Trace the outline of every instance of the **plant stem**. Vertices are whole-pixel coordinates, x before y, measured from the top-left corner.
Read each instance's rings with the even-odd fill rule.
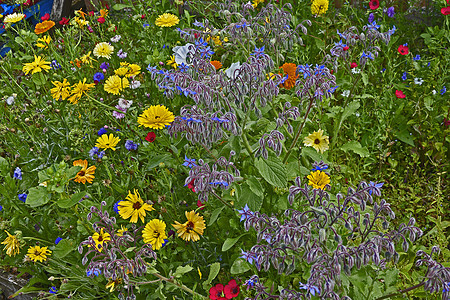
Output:
[[[167,278],[157,273],[154,273],[152,274],[160,279],[155,282],[162,280],[172,284],[185,291],[193,295],[195,295],[200,297],[203,299],[208,299],[208,298],[196,292],[182,284],[177,283],[174,279]],[[142,282],[145,283],[147,282]],[[148,282],[151,283],[153,282]]]
[[[378,300],[390,298],[393,296],[396,296],[410,291],[420,287],[424,285],[425,283],[423,280],[422,282],[416,285],[403,290],[397,291],[399,292],[392,293],[382,297],[375,299]]]

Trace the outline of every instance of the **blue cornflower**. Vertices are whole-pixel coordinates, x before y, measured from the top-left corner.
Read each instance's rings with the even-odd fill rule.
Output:
[[[361,58],[368,58],[372,60],[374,60],[374,57],[373,57],[371,52],[366,53],[363,51]]]
[[[254,52],[249,55],[251,55],[255,56],[257,59],[265,54],[264,51],[265,51],[265,47],[264,45],[260,48],[258,48],[255,46]]]
[[[197,166],[195,162],[197,160],[193,159],[189,159],[185,154],[185,161],[182,165],[190,168],[195,167]]]
[[[431,62],[428,62],[427,67],[430,67]]]
[[[58,245],[58,243],[63,239],[60,237],[58,237],[56,238],[54,243],[56,244],[54,245]]]
[[[304,284],[300,282],[299,283],[299,287],[300,289],[304,289],[313,296],[315,296],[316,293],[320,294],[320,291],[318,287],[308,284]]]
[[[27,194],[23,193],[24,194],[18,194],[18,196],[19,200],[25,203],[27,198]]]
[[[367,28],[370,30],[378,30],[379,27],[380,29],[380,25],[378,25],[377,26],[376,21],[371,22],[373,23],[367,24]]]
[[[18,167],[16,167],[15,172],[14,170],[13,176],[15,179],[22,180],[22,172],[20,168]]]
[[[118,201],[114,204],[113,209],[116,214],[119,214],[119,203],[124,200],[120,200]]]
[[[250,217],[254,215],[255,214],[251,211],[250,210],[247,204],[246,204],[242,210],[237,210],[240,215],[241,215],[240,220],[241,221],[243,221]]]
[[[125,144],[125,148],[129,151],[132,151],[137,150],[139,144],[135,144],[132,140],[127,140]]]
[[[368,22],[370,23],[374,22],[375,17],[373,13],[370,13],[368,17]]]
[[[401,78],[402,78],[402,79],[404,82],[407,78],[407,72],[404,72]]]
[[[97,268],[93,269],[95,270],[88,270],[87,269],[86,274],[89,278],[92,275],[94,275],[98,277],[101,274],[101,270]]]
[[[95,73],[93,77],[94,81],[100,82],[100,81],[104,80],[104,74],[100,72],[96,72],[98,73]]]
[[[100,65],[100,69],[107,70],[109,67],[109,63],[108,62],[104,62]]]
[[[388,8],[386,14],[387,12],[388,17],[393,18],[395,14],[394,8],[393,6]]]
[[[380,72],[382,73],[386,71],[386,68],[383,68]]]
[[[54,70],[62,68],[62,67],[56,60],[52,60],[51,65],[50,65],[53,70],[54,68]]]
[[[413,59],[415,61],[417,61],[421,59],[421,57],[418,53]]]
[[[249,251],[250,252],[243,251],[241,248],[241,254],[240,258],[243,258],[244,259],[251,264],[253,264],[253,260],[254,261],[256,262],[256,258],[257,259],[255,255]]]
[[[178,66],[179,70],[182,72],[187,72],[187,71],[189,67],[189,66],[183,63],[182,64]]]
[[[440,92],[441,95],[444,95],[446,92],[447,91],[446,86],[443,86],[443,87]]]
[[[3,209],[3,206],[0,205],[0,213]]]
[[[337,89],[339,86],[334,86],[336,87],[332,87],[327,91],[330,93],[334,93]]]
[[[148,23],[144,23],[143,26],[144,28],[150,26]]]
[[[203,28],[205,27],[203,23],[196,20],[195,21],[193,24],[195,26]]]
[[[104,156],[105,152],[106,151],[100,151],[99,153],[99,149],[98,147],[94,147],[89,151],[89,155],[93,161],[94,160],[95,160],[94,156],[97,156],[98,159],[100,159]]]
[[[102,135],[107,133],[107,130],[106,129],[102,127],[102,129],[101,127],[97,133],[99,136],[103,136]]]
[[[385,184],[383,183],[378,183],[370,181],[369,184],[369,194],[372,195],[373,191],[375,188],[380,189],[381,189],[381,187]]]
[[[49,293],[52,294],[56,294],[58,291],[56,287],[54,286],[53,286],[49,289]]]

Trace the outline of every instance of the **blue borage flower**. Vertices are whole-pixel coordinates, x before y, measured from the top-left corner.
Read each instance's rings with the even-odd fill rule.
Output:
[[[372,23],[366,25],[368,30],[375,30],[377,31],[381,26],[376,24],[376,21],[375,21],[371,22]]]
[[[256,264],[257,258],[257,256],[253,253],[249,251],[248,252],[244,251],[241,248],[241,254],[240,258],[242,258],[244,259],[252,265],[254,260]]]
[[[49,289],[49,293],[52,294],[56,294],[58,291],[56,287],[57,286],[53,286]]]
[[[246,204],[242,210],[237,210],[240,215],[240,222],[241,222],[252,216],[254,216],[254,212],[252,212],[249,208],[247,204]]]
[[[264,44],[261,48],[257,48],[255,45],[254,53],[253,51],[250,55],[255,56],[257,59],[266,54],[265,53],[264,54],[265,48]]]
[[[87,270],[86,273],[87,277],[92,277],[90,276],[95,275],[97,277],[102,273],[100,269],[96,268],[92,269],[94,270]]]
[[[213,181],[215,182],[210,182],[209,184],[217,186],[222,186],[227,187],[229,184],[227,182],[223,181]]]
[[[197,119],[184,117],[181,117],[181,119],[182,119],[188,122],[188,123],[191,122],[198,123],[202,123],[202,121]]]
[[[320,294],[320,291],[318,287],[308,284],[304,284],[300,282],[299,283],[299,287],[300,289],[304,289],[313,296],[315,296],[316,292],[318,294]]]
[[[3,206],[0,205],[0,213],[3,209]]]
[[[56,238],[54,243],[56,244],[54,245],[58,245],[59,243],[62,239],[61,237],[58,237]]]
[[[187,96],[186,97],[190,95],[196,95],[197,93],[193,91],[186,88],[183,88],[179,86],[176,86],[176,89],[181,93],[178,95],[182,96],[181,95]]]
[[[331,87],[328,91],[329,93],[333,93],[337,90],[339,86],[334,86],[336,87]]]
[[[381,187],[385,184],[383,183],[378,183],[370,181],[369,184],[369,193],[371,196],[374,190],[375,192],[375,189],[381,189]]]
[[[242,23],[238,24],[235,25],[236,28],[240,28],[244,29],[249,26],[251,25],[246,23],[248,22],[244,21]]]
[[[203,23],[196,20],[193,22],[193,25],[198,27],[205,28],[204,24]]]
[[[190,168],[195,167],[197,166],[196,161],[195,159],[189,159],[185,154],[185,160],[183,164],[182,165]]]
[[[56,60],[52,60],[51,63],[51,65],[50,65],[52,69],[56,70],[57,69],[61,69],[62,67]]]
[[[27,194],[23,193],[22,194],[18,194],[18,196],[19,200],[25,203],[27,198]]]
[[[22,172],[20,168],[19,167],[15,167],[17,168],[15,169],[13,175],[14,179],[21,180],[22,180]]]
[[[323,166],[324,167],[317,166],[310,170],[313,171],[322,171],[328,169],[329,166],[327,165]]]
[[[370,52],[365,53],[364,50],[361,56],[361,58],[368,58],[372,60],[374,60],[373,54]]]
[[[444,95],[446,92],[447,91],[446,86],[443,86],[443,87],[440,92],[441,95]]]
[[[178,66],[178,68],[180,71],[181,72],[187,72],[187,71],[189,68],[189,66],[183,63],[182,64]]]

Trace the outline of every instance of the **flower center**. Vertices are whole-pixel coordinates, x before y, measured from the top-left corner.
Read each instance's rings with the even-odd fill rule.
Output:
[[[189,233],[194,229],[194,223],[191,221],[189,221],[186,227],[186,232]]]
[[[99,242],[103,241],[103,237],[101,236],[98,237],[98,242]]]
[[[83,171],[81,171],[77,174],[80,176],[84,176],[85,174],[85,172]]]
[[[160,234],[157,230],[154,230],[153,237],[155,238],[159,238]]]
[[[142,207],[141,203],[137,202],[136,201],[133,205],[133,208],[137,210],[141,208]]]
[[[155,116],[155,120],[156,119],[160,118],[160,116]]]
[[[314,140],[314,144],[320,144],[320,140],[318,138]]]

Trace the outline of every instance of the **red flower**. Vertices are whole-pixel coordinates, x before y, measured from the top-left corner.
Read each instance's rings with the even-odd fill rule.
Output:
[[[205,206],[200,200],[197,201],[197,205],[200,209],[201,207],[201,210],[204,210]]]
[[[141,19],[143,19],[147,16],[144,14],[143,14],[141,15]]]
[[[196,193],[194,192],[196,192],[195,189],[194,183],[195,179],[192,179],[191,182],[190,181],[187,185],[188,188],[192,190],[192,192]]]
[[[223,293],[224,287],[222,284],[218,284],[213,287],[210,288],[209,293],[210,293],[209,298],[212,300],[226,300]]]
[[[358,66],[356,62],[352,62],[350,66],[351,69],[356,68]]]
[[[404,45],[400,45],[398,48],[398,52],[402,55],[406,55],[409,54],[409,49],[408,47]]]
[[[59,22],[60,25],[67,25],[69,23],[69,19],[66,19],[64,16]]]
[[[146,141],[150,142],[154,142],[155,138],[156,138],[156,134],[153,132],[149,132],[145,138]]]
[[[99,17],[97,20],[98,22],[102,24],[106,21],[104,17]]]
[[[449,15],[450,13],[450,6],[446,7],[441,9],[441,13],[444,15]]]
[[[445,127],[446,127],[450,126],[450,120],[449,120],[445,118],[444,119],[444,123],[443,123]]]
[[[88,13],[89,16],[94,16],[94,11],[91,11],[89,12]]]
[[[369,5],[370,9],[374,10],[378,8],[380,4],[379,5],[379,0],[370,0]]]
[[[51,19],[50,18],[50,17],[49,13],[45,13],[47,14],[43,14],[45,15],[41,17],[42,22],[43,21]]]
[[[229,281],[229,283],[225,286],[224,290],[225,296],[227,299],[233,299],[231,298],[236,297],[239,295],[240,289],[236,282],[237,281],[233,279]]]
[[[397,98],[404,98],[406,97],[402,91],[400,90],[396,90],[395,94]]]

